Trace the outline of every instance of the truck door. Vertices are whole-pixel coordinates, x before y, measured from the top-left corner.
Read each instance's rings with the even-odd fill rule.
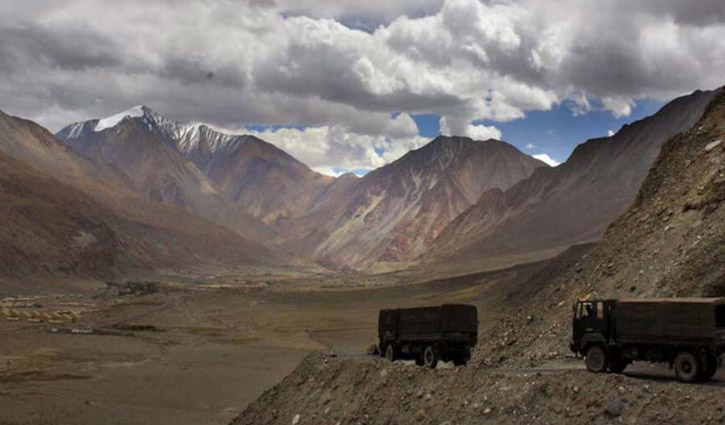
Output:
[[[583,335],[587,333],[597,332],[604,333],[606,329],[606,325],[603,302],[599,301],[584,301],[579,303],[576,314],[575,327],[574,331],[576,335]]]

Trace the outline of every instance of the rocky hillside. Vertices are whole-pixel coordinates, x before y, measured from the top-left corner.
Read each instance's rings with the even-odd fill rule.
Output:
[[[553,355],[561,355],[570,336],[569,323],[572,303],[578,298],[586,296],[619,297],[725,296],[725,137],[725,94],[721,88],[707,107],[703,117],[688,131],[673,137],[666,143],[631,207],[610,225],[601,243],[563,276],[542,287],[536,296],[536,303],[547,307],[543,310],[531,307],[531,311],[540,311],[540,319],[529,324],[526,311],[504,322],[498,332],[518,342],[509,345],[499,337],[491,339],[483,352],[489,361],[504,357],[506,363],[537,363]]]
[[[509,144],[495,140],[479,141],[457,137],[439,137],[423,147],[408,153],[396,161],[371,172],[357,181],[349,180],[344,188],[320,201],[310,214],[292,222],[286,233],[296,235],[303,241],[298,248],[324,264],[362,268],[368,268],[393,263],[404,264],[425,252],[441,230],[457,216],[476,202],[485,191],[492,189],[506,190],[519,181],[529,176],[539,167],[547,167],[544,163],[522,153]]]
[[[483,258],[492,254],[515,253],[550,249],[599,239],[609,224],[629,207],[660,150],[663,143],[674,135],[690,128],[700,117],[716,92],[698,92],[673,100],[654,115],[624,127],[612,137],[590,140],[577,147],[567,161],[558,167],[537,169],[531,177],[520,182],[507,191],[495,189],[485,192],[476,203],[443,230],[426,258],[468,259]]]
[[[421,367],[388,362],[379,358],[353,359],[328,358],[319,354],[312,354],[278,385],[267,391],[239,415],[230,425],[289,425],[346,424],[573,424],[609,424],[613,423],[644,424],[668,423],[707,424],[722,423],[725,417],[720,401],[724,390],[716,386],[690,386],[664,380],[646,380],[618,375],[593,375],[585,371],[543,374],[530,371],[520,371],[471,366],[459,368],[429,370]]]

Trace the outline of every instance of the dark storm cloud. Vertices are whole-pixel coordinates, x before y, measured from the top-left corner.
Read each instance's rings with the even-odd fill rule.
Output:
[[[709,25],[725,22],[725,3],[721,0],[694,0],[690,1],[676,0],[633,0],[629,6],[642,13],[658,16],[670,16],[677,22],[693,26]]]
[[[11,25],[0,23],[0,67],[9,72],[15,72],[25,66],[47,66],[78,70],[86,68],[104,68],[122,65],[116,53],[120,46],[116,45],[110,37],[82,29],[70,28],[48,28],[31,22]]]

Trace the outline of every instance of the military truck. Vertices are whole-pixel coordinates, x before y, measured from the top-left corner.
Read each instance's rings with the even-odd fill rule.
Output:
[[[417,365],[424,365],[430,368],[435,368],[439,360],[444,362],[451,361],[456,365],[466,365],[470,358],[472,348],[477,344],[478,330],[478,319],[476,306],[457,304],[447,304],[439,306],[384,310],[379,312],[378,332],[380,353],[391,362],[400,359],[415,360]]]
[[[674,369],[678,379],[684,382],[708,380],[716,373],[719,358],[725,351],[725,298],[674,298],[670,299],[629,299],[581,300],[576,302],[573,309],[573,332],[570,347],[573,352],[584,356],[587,369],[598,374],[604,372],[620,373],[634,361],[664,362]]]

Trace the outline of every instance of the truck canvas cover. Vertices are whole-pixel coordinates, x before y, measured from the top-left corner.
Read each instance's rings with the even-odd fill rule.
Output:
[[[725,329],[725,299],[719,298],[681,298],[677,299],[624,299],[617,302],[616,327],[621,341],[626,341],[668,338],[673,341],[682,340],[711,340],[717,337],[721,330]]]
[[[469,338],[476,339],[478,326],[477,311],[476,306],[453,304],[449,304],[440,306],[430,307],[409,308],[394,310],[381,310],[380,325],[382,330],[395,325],[395,318],[397,314],[397,334],[399,339],[412,341],[438,338],[447,333],[465,334]]]

